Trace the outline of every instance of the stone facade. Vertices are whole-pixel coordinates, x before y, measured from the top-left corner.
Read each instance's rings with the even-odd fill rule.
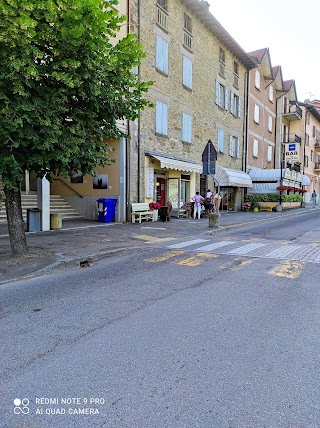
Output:
[[[162,7],[152,0],[140,0],[140,18],[137,3],[131,2],[131,31],[139,31],[139,39],[147,56],[139,68],[141,80],[155,82],[147,94],[156,107],[142,112],[139,123],[131,125],[130,179],[130,198],[132,202],[138,201],[151,200],[157,196],[157,175],[162,174],[167,190],[169,178],[188,181],[187,190],[183,190],[180,182],[180,199],[190,198],[200,186],[200,177],[199,168],[202,164],[202,154],[209,140],[213,143],[218,155],[217,163],[221,166],[239,170],[243,170],[243,149],[245,142],[243,128],[245,113],[245,95],[248,68],[253,67],[254,62],[236,43],[210,13],[206,3],[195,0],[170,0]],[[157,106],[160,101],[167,112],[167,129],[163,132],[156,132]],[[160,155],[183,162],[187,162],[186,169],[180,163],[180,169],[164,167],[154,155]],[[183,114],[191,121],[191,138],[187,143],[183,138]],[[154,173],[154,197],[147,192],[146,173],[151,168]],[[218,37],[218,30],[228,35],[227,43],[223,44]],[[223,130],[223,139],[218,148],[218,129]],[[216,97],[219,85],[221,92],[220,100]],[[190,77],[186,85],[183,79],[185,75]],[[159,42],[165,53],[159,53]],[[189,69],[183,73],[186,61]],[[206,184],[212,188],[212,181]],[[192,164],[197,165],[192,172]],[[168,192],[162,202],[169,197]]]

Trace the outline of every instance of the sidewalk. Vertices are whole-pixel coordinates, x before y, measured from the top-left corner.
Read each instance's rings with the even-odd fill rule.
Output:
[[[276,212],[269,212],[263,211],[258,213],[248,212],[221,212],[218,228],[209,228],[209,220],[206,218],[198,220],[188,219],[173,219],[169,222],[148,222],[119,224],[121,223],[100,223],[96,221],[84,220],[64,220],[62,229],[36,233],[27,233],[27,241],[29,249],[29,255],[22,258],[12,258],[8,233],[7,224],[0,224],[0,284],[71,267],[80,267],[122,251],[133,249],[137,250],[145,248],[149,239],[156,238],[179,237],[188,235],[215,234],[234,228],[243,228],[259,222],[271,221],[279,218],[295,216],[314,211],[313,207],[309,207]]]

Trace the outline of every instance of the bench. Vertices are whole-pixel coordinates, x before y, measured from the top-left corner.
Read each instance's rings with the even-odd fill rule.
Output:
[[[150,220],[154,221],[155,218],[154,211],[150,210],[149,205],[149,203],[145,202],[147,203],[132,203],[132,223],[135,223],[136,219],[141,223],[142,220]]]
[[[268,211],[272,212],[272,211],[274,207],[273,205],[263,205],[265,206],[261,206],[259,207],[260,211]]]

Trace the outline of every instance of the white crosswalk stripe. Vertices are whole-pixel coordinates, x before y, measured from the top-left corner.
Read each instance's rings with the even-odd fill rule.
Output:
[[[221,241],[223,242],[218,242],[211,244],[209,244],[205,246],[198,248],[197,247],[197,251],[212,251],[212,250],[220,248],[228,245],[233,244],[236,242],[234,241]]]
[[[205,239],[194,239],[196,240],[186,241],[181,243],[175,244],[166,247],[168,248],[172,248],[176,249],[179,248],[183,248],[194,245],[200,243],[206,242],[209,240]]]
[[[213,242],[200,246],[199,245],[209,241],[209,239],[202,239],[198,239],[188,240],[167,246],[165,248],[174,249],[180,249],[184,248],[188,251],[197,252],[213,252],[217,254],[238,255],[251,257],[283,259],[297,260],[307,262],[320,263],[320,246],[316,246],[313,244],[287,244],[276,241],[267,240],[263,240],[263,242],[253,242],[249,243],[241,241],[234,241],[224,240]]]
[[[292,245],[284,245],[279,248],[276,249],[265,255],[267,257],[277,257],[275,258],[282,257],[286,257],[291,253],[295,251],[301,247],[302,246]]]
[[[238,255],[242,255],[246,254],[266,245],[267,244],[261,243],[252,243],[243,246],[239,248],[228,251],[228,254]]]

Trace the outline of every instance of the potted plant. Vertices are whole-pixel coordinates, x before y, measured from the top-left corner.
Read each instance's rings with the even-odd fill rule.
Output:
[[[158,219],[158,209],[160,209],[161,205],[160,203],[156,202],[152,201],[154,202],[150,202],[149,205],[150,210],[153,211],[153,221],[157,221]]]

